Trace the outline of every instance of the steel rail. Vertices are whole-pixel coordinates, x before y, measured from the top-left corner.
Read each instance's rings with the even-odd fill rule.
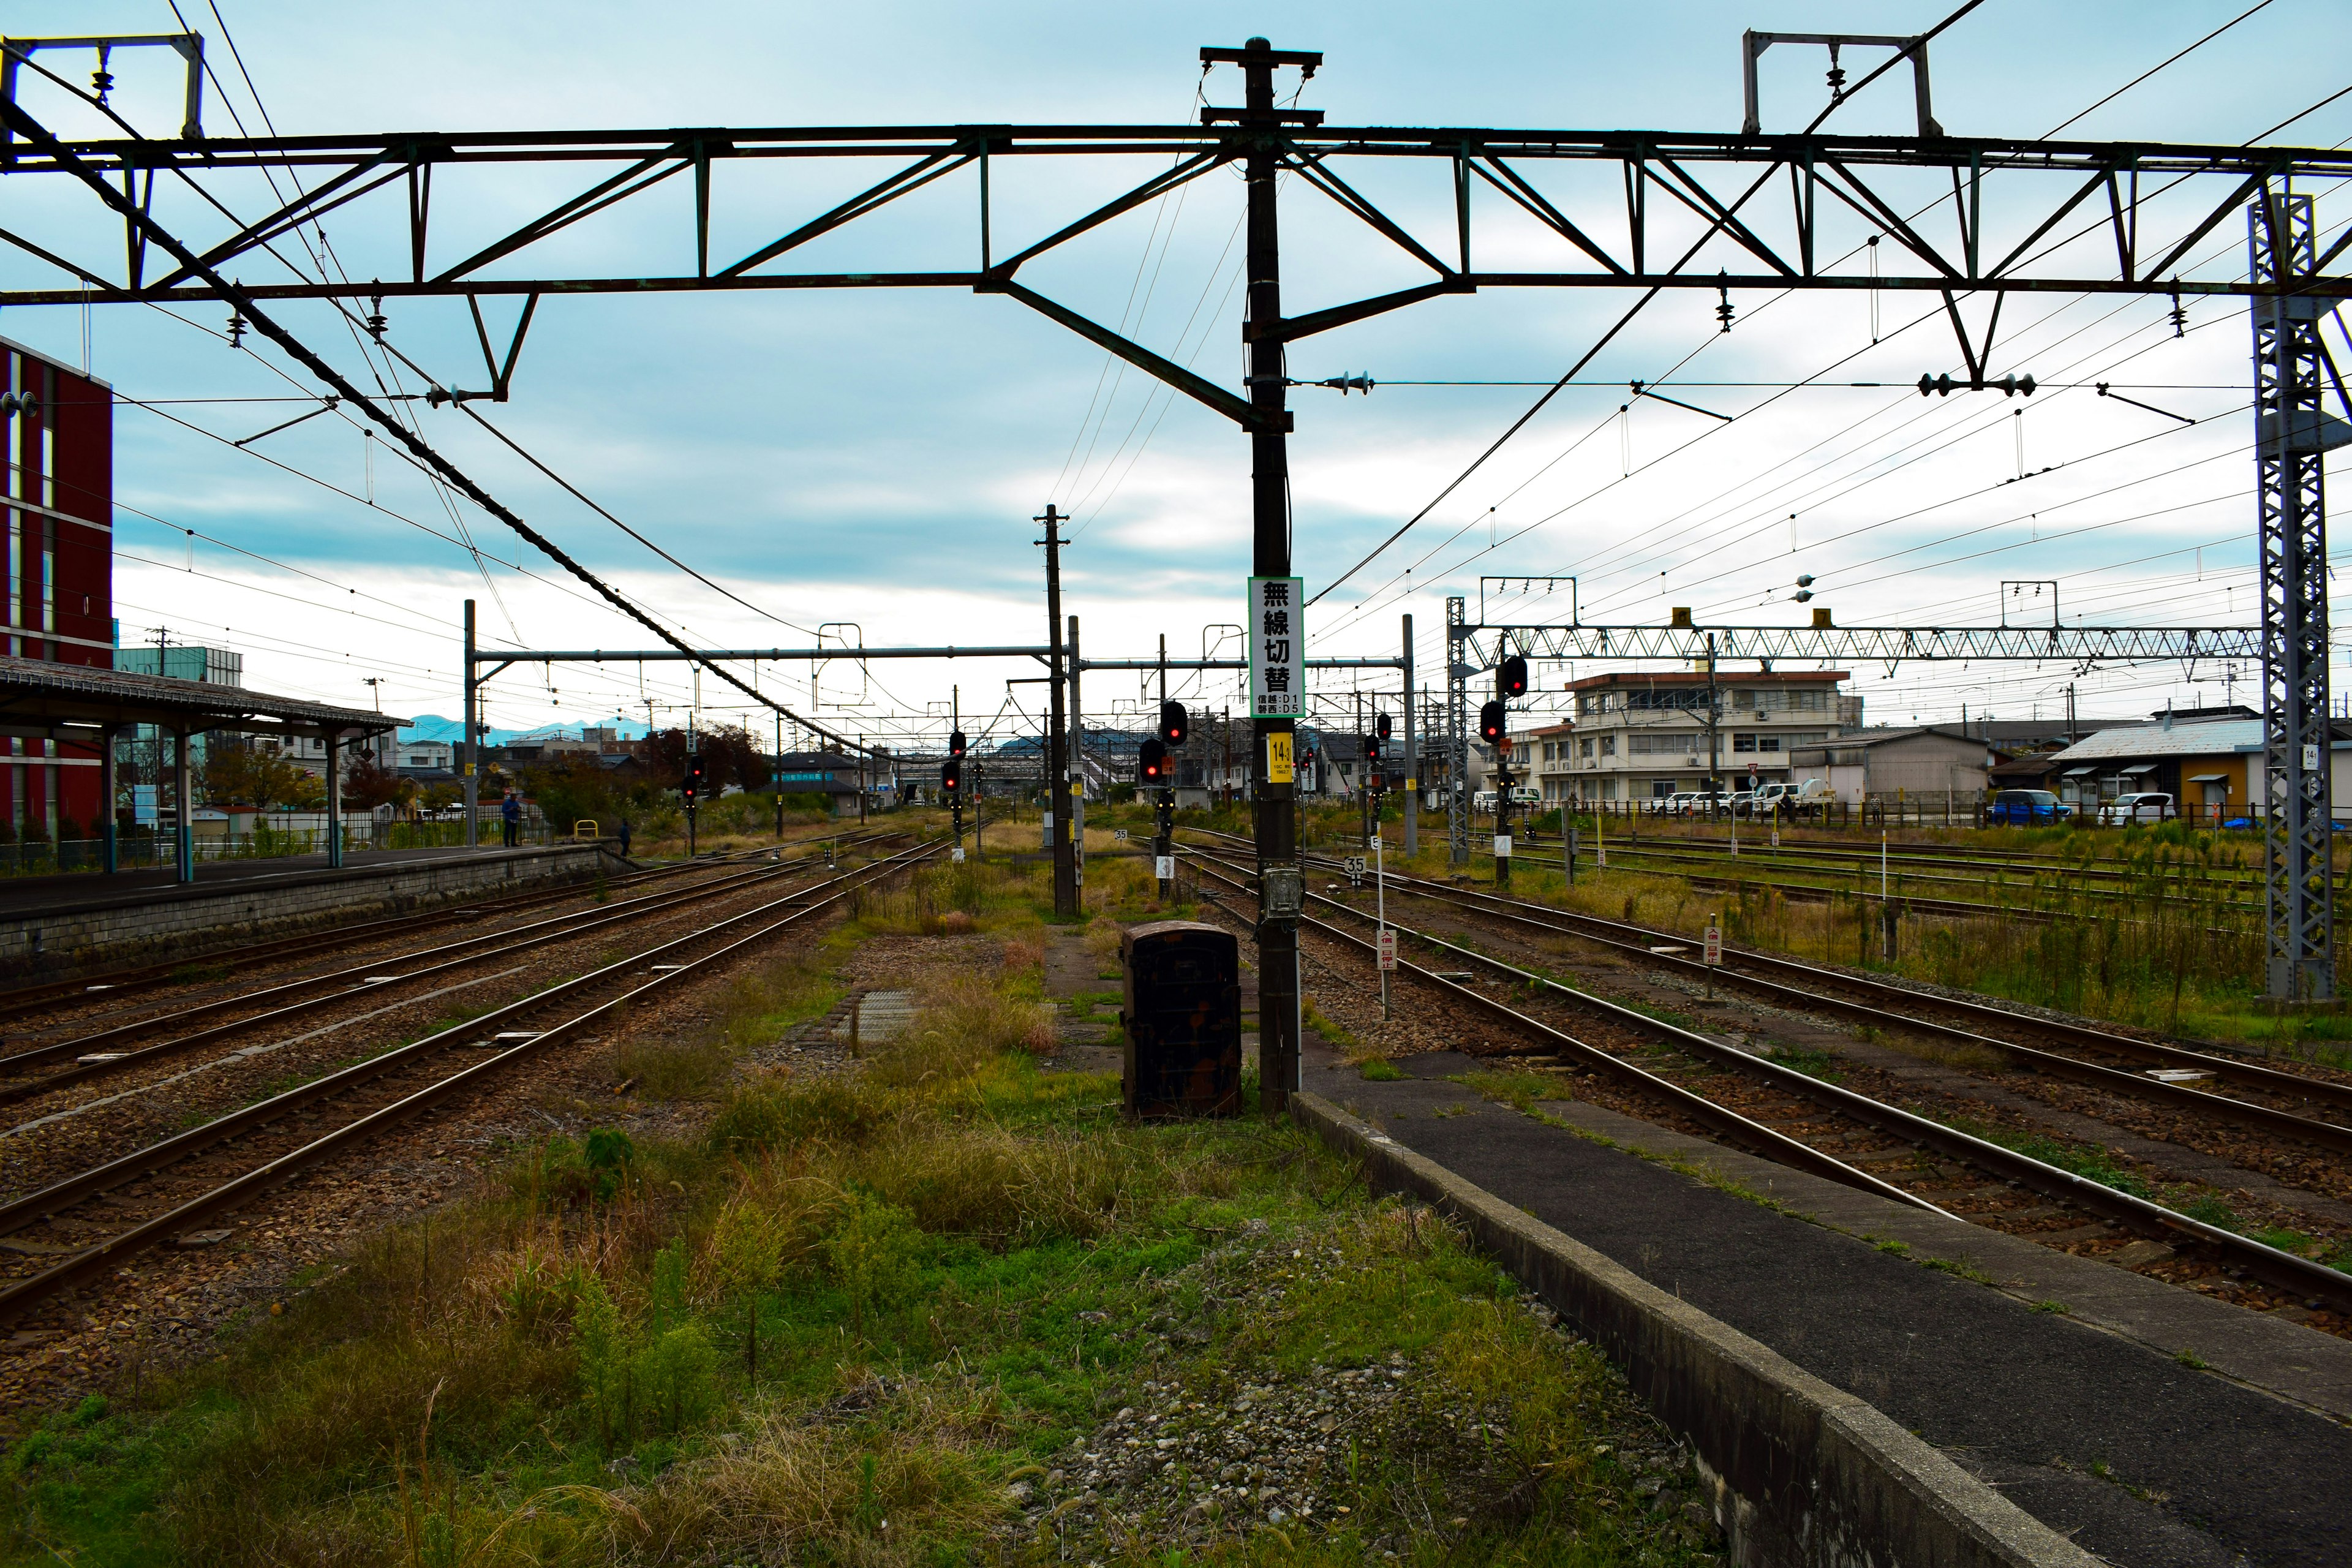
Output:
[[[1665,1040],[1690,1054],[1761,1079],[1895,1137],[1971,1164],[1999,1178],[2074,1204],[2125,1228],[2168,1241],[2208,1247],[2275,1286],[2325,1300],[2337,1311],[2352,1311],[2352,1276],[2199,1220],[1895,1107],[1687,1031],[1458,944],[1388,922],[1392,931],[1536,987],[1552,991],[1634,1029]],[[1471,999],[1490,1012],[1524,1021],[1550,1038],[1570,1038],[1474,991],[1440,981],[1455,994]],[[1349,906],[1309,894],[1308,898],[1370,921]],[[1351,945],[1367,950],[1372,945],[1350,937]]]
[[[1736,893],[1744,889],[1771,889],[1799,902],[1828,902],[1841,897],[1859,897],[1875,900],[1881,896],[1874,892],[1857,893],[1849,888],[1780,880],[1761,876],[1715,877],[1664,868],[1626,867],[1627,871],[1639,875],[1678,878],[1693,888]],[[1888,900],[1910,911],[1961,919],[1998,919],[2040,924],[2083,918],[2081,913],[1906,894],[1892,894]],[[2207,935],[2231,937],[2256,934],[2255,928],[2201,927]],[[2097,918],[2119,918],[2129,924],[2146,924],[2136,917],[2094,916]]]
[[[1974,870],[2031,876],[2053,875],[2121,882],[2141,875],[2160,876],[2159,872],[2137,873],[2111,864],[2017,858],[1998,852],[1969,856],[1945,847],[1914,845],[1899,848],[1890,844],[1887,860],[1896,868],[1924,867],[1959,871]],[[1836,863],[1848,869],[1874,868],[1879,858],[1878,847],[1853,847],[1786,839],[1775,848],[1756,842],[1743,843],[1743,853],[1752,851],[1768,864],[1785,865],[1796,858]],[[1669,847],[1669,852],[1722,856],[1727,853],[1727,841],[1673,835],[1622,840],[1619,847],[1647,853],[1655,846]],[[2211,876],[2236,889],[2262,888],[2259,875],[2237,868],[2211,870]],[[1529,831],[1525,835],[1532,842],[1559,843],[1558,835]],[[1752,829],[1759,834],[1769,831],[1769,824],[1749,817]]]
[[[52,1073],[0,1085],[0,1104],[18,1103],[80,1082],[134,1070],[147,1063],[342,1002],[390,994],[398,987],[495,959],[540,948],[710,899],[725,897],[794,873],[814,857],[587,911],[555,917],[530,927],[483,936],[277,987],[247,996],[227,998],[0,1058],[0,1069],[68,1055],[89,1055],[93,1045],[236,1008],[273,996],[290,996],[363,975],[363,971],[432,959],[425,967],[391,975],[370,974],[337,994],[294,1001],[184,1035]]]
[[[935,839],[833,880],[837,891],[698,958],[656,974],[652,979],[340,1128],[38,1273],[0,1289],[0,1321],[10,1321],[46,1296],[102,1273],[124,1258],[253,1194],[278,1184],[331,1155],[494,1075],[631,1002],[636,1001],[830,906],[865,884],[900,871],[939,852],[945,841]],[[461,1034],[475,1034],[661,953],[773,911],[781,901],[726,920],[631,959],[596,971],[480,1017],[291,1090],[0,1206],[0,1235],[131,1179],[147,1174],[410,1062]]]
[[[1673,1102],[1677,1109],[1777,1163],[1877,1195],[1935,1213],[1944,1213],[1934,1205],[1615,1056],[1400,958],[1400,967],[1424,982],[1473,1003],[1560,1047],[1580,1062]],[[1313,917],[1301,916],[1301,923],[1339,942],[1369,952],[1372,945]],[[1211,870],[1210,875],[1247,897],[1255,897],[1244,882]],[[1200,857],[1202,853],[1184,846],[1185,852]]]
[[[1641,962],[1704,978],[1727,980],[1784,1005],[1825,1012],[1875,1026],[1901,1028],[1994,1051],[2020,1066],[2131,1097],[2153,1100],[2280,1134],[2341,1152],[2352,1152],[2352,1128],[2092,1063],[1931,1020],[1921,1019],[1658,950],[1655,942],[1620,940],[1511,910],[1489,908],[1473,900],[1515,904],[1520,902],[1465,889],[1433,890],[1420,879],[1390,877],[1387,883],[1398,892],[1531,928],[1551,931],[1618,951]],[[2307,1092],[2313,1080],[2248,1066],[2242,1080],[2273,1092],[2305,1099],[2326,1098]],[[2244,1067],[2189,1051],[2151,1053],[2216,1074]],[[1788,966],[1830,984],[1866,984],[1813,966],[1793,963]],[[2037,1021],[1984,1006],[1974,1010],[2016,1027],[2032,1028]],[[2099,1048],[2139,1054],[2137,1043],[2084,1030],[2100,1041]],[[1620,926],[1640,937],[1660,938],[1663,934]],[[2352,1090],[2339,1090],[2345,1103],[2352,1103]],[[1742,952],[1740,959],[1752,962],[1756,955]]]
[[[140,1036],[248,1007],[281,1004],[227,1026],[232,1028],[265,1022],[294,1009],[285,1005],[292,998],[341,985],[364,992],[377,987],[353,982],[373,977],[387,984],[439,973],[457,955],[478,950],[511,951],[560,938],[558,928],[591,929],[612,919],[625,919],[708,892],[718,892],[759,879],[763,872],[738,872],[685,889],[675,889],[551,917],[526,925],[474,936],[320,974],[302,976],[268,986],[121,1023],[89,1033],[32,1046],[0,1058],[0,1073],[10,1073],[38,1063],[87,1053]],[[407,975],[370,975],[370,972],[431,960],[431,967]],[[220,1030],[187,1037],[188,1044],[215,1036]],[[323,997],[307,1005],[331,1002],[335,997]]]
[[[1654,849],[1645,845],[1612,845],[1612,853],[1671,864],[1694,864],[1716,868],[1745,869],[1748,858],[1686,848]],[[1850,877],[1867,868],[1862,866],[1790,864],[1772,858],[1769,851],[1760,850],[1752,858],[1759,867],[1785,876]],[[2000,891],[2023,890],[1989,878],[1976,879],[1916,868],[1916,865],[1901,873],[1921,883],[1989,883]],[[2072,896],[2094,902],[2117,902],[2135,899],[2127,892],[2087,888],[2074,890]],[[2234,898],[2211,900],[2213,907],[2225,910],[2259,912],[2263,904]],[[2159,892],[2152,896],[2154,902],[2193,905],[2201,901],[2187,895]]]
[[[1727,959],[1798,974],[1819,983],[1865,990],[1885,998],[1927,1008],[1958,1012],[1986,1023],[2062,1038],[2084,1047],[2133,1055],[2165,1065],[2196,1068],[2281,1095],[2319,1100],[2337,1109],[2352,1110],[2352,1085],[2293,1074],[2175,1044],[2116,1034],[2062,1019],[2046,1018],[1981,1002],[1919,991],[1874,977],[1855,975],[1763,951],[1726,947]],[[1548,912],[1568,920],[1668,942],[1687,943],[1690,939],[1591,915],[1470,889],[1453,889],[1418,878],[1390,877],[1391,883],[1405,880],[1425,887]]]
[[[60,1001],[119,994],[171,984],[192,963],[238,965],[267,961],[294,952],[319,952],[411,931],[474,919],[484,913],[518,909],[583,895],[590,889],[578,883],[458,903],[436,910],[387,918],[192,955],[165,963],[131,966],[0,990],[0,1019]],[[629,887],[704,868],[709,862],[696,860],[653,868],[606,879],[607,888]]]

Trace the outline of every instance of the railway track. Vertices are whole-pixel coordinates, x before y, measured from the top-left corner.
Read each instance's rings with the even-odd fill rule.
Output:
[[[189,972],[203,971],[206,980],[290,955],[306,956],[586,896],[588,889],[580,883],[475,900],[466,904],[415,914],[391,917],[201,952],[194,956],[0,989],[0,1021],[71,1003],[101,1000],[110,1003],[159,988],[190,984]],[[709,868],[712,860],[688,861],[607,879],[606,889],[628,888]],[[871,834],[839,842],[849,845],[904,835]],[[766,856],[772,851],[759,849],[729,859]]]
[[[2110,1226],[2212,1259],[2236,1277],[2249,1276],[2317,1306],[2352,1314],[2352,1277],[1879,1100],[1613,1003],[1445,939],[1391,921],[1401,936],[1501,978],[1527,995],[1566,1007],[1594,1022],[1615,1048],[1583,1038],[1458,980],[1400,958],[1399,969],[1425,988],[1520,1032],[1567,1062],[1673,1107],[1717,1135],[1771,1159],[1882,1195],[1893,1185],[1904,1200],[1979,1222],[2016,1209],[2005,1195],[2024,1190],[2091,1215]],[[1906,1148],[1977,1173],[1979,1179],[1940,1205],[1861,1168],[1857,1158],[1879,1162]],[[1625,1059],[1627,1053],[1661,1047],[1693,1059],[1758,1098],[1745,1107],[1726,1103],[1734,1094],[1704,1095]],[[1188,864],[1242,896],[1251,898],[1246,867],[1235,867],[1198,847],[1185,847]],[[1302,916],[1302,926],[1368,963],[1374,944],[1322,920]],[[1308,902],[1369,923],[1371,917],[1339,901],[1309,893]],[[1853,1149],[1854,1131],[1874,1134],[1878,1148]],[[1840,1142],[1844,1160],[1815,1145]],[[1824,1111],[1843,1127],[1820,1125]]]
[[[1696,866],[1746,872],[1757,867],[1782,878],[1803,876],[1841,879],[1850,887],[1826,881],[1810,884],[1780,883],[1785,886],[1816,886],[1836,893],[1858,888],[1867,896],[1877,896],[1869,885],[1876,879],[1877,867],[1861,862],[1826,863],[1753,845],[1736,858],[1724,850],[1662,849],[1620,842],[1609,846],[1612,858],[1641,860],[1671,867]],[[1920,871],[1915,864],[1894,868],[1894,899],[1915,902],[1910,885],[1954,885],[2063,900],[2076,905],[2168,903],[2232,911],[2251,917],[2260,914],[2261,903],[2236,898],[2203,899],[2173,892],[2134,894],[2096,887],[2071,886],[2060,889],[2042,883],[2028,886],[1987,876],[1965,876]],[[2073,879],[2077,872],[2048,867],[2034,873],[2036,877],[2062,876]],[[2015,910],[2017,905],[1978,905]],[[2074,913],[2068,910],[2034,912]],[[2233,890],[2243,886],[2232,880]]]
[[[1769,859],[1763,863],[1763,875],[1745,868],[1759,862],[1748,858],[1704,863],[1742,867],[1738,876],[1715,877],[1666,867],[1623,866],[1627,854],[1641,854],[1612,841],[1607,850],[1616,868],[1648,875],[1676,877],[1693,889],[1727,893],[1770,889],[1793,902],[1829,903],[1848,897],[1875,901],[1882,896],[1873,889],[1786,879],[1771,876]],[[2028,904],[1993,903],[1926,896],[1897,889],[1888,895],[1890,901],[1909,912],[1950,918],[2014,921],[2038,924],[2084,920],[2085,910],[2039,909]],[[2247,928],[2207,927],[2208,934],[2228,937],[2244,936],[2255,928],[2251,923]],[[1517,863],[1549,870],[1556,863],[1522,858]],[[2088,894],[2090,901],[2113,900],[2114,895]],[[2252,921],[2260,911],[2252,905],[2241,907]],[[1474,858],[1491,862],[1491,856],[1475,854]],[[2126,916],[2126,923],[2137,923],[2136,917]]]
[[[10,1236],[38,1221],[64,1219],[69,1229],[107,1232],[69,1248],[16,1247],[0,1254],[0,1322],[15,1322],[59,1291],[103,1279],[142,1249],[187,1235],[205,1220],[366,1142],[406,1119],[487,1084],[628,1006],[647,1001],[780,932],[810,921],[866,886],[902,872],[941,851],[944,840],[930,840],[790,895],[736,912],[650,949],[301,1085],[0,1204],[0,1236]],[[100,1199],[134,1211],[116,1228],[88,1217]],[[449,1070],[451,1055],[478,1049],[491,1053]],[[338,1124],[320,1129],[320,1110],[333,1105]],[[555,1021],[521,1028],[553,1013]]]
[[[814,856],[727,873],[691,886],[560,914],[539,921],[405,952],[375,957],[356,967],[302,976],[256,991],[208,1000],[84,1034],[45,1042],[0,1057],[0,1106],[36,1099],[77,1084],[134,1073],[183,1053],[362,998],[373,1004],[412,994],[420,987],[486,963],[640,921],[650,916],[732,896],[804,871]],[[56,1071],[28,1075],[28,1069],[62,1059],[73,1064]],[[166,1039],[142,1046],[135,1043],[143,1037],[173,1031]]]
[[[1916,867],[1978,873],[1980,877],[1989,872],[2031,877],[2062,875],[2073,879],[2107,882],[2137,880],[2148,875],[2099,860],[2006,850],[1962,851],[1948,847],[1889,842],[1885,847],[1885,858],[1893,868],[1906,872]],[[1769,825],[1752,821],[1742,827],[1742,854],[1759,851],[1786,862],[1801,860],[1847,872],[1861,871],[1874,874],[1881,861],[1881,847],[1828,843],[1799,837],[1785,832],[1778,849],[1760,848]],[[1653,832],[1637,837],[1611,832],[1611,847],[1645,852],[1664,846],[1664,852],[1727,854],[1727,839]],[[2231,868],[2206,868],[2200,873],[2209,879],[2258,893],[2263,886],[2259,873]],[[1547,839],[1540,830],[1529,829],[1529,841],[1558,844],[1556,833]]]
[[[2352,1083],[2312,1074],[2289,1072],[2208,1052],[1966,999],[1941,995],[1761,951],[1725,947],[1723,965],[1711,967],[1692,954],[1688,937],[1481,889],[1391,873],[1385,884],[1400,894],[1466,912],[1520,931],[1570,937],[1651,966],[1715,984],[1729,984],[1776,1005],[1988,1050],[2014,1067],[2338,1153],[2352,1152]],[[2241,1093],[2229,1097],[2192,1087],[2200,1079],[2230,1086]],[[2139,1070],[2118,1068],[2116,1061],[2139,1064]]]
[[[1390,889],[1525,931],[1572,937],[1645,963],[1698,979],[1733,985],[1776,1005],[1826,1015],[1876,1027],[1899,1029],[1992,1052],[2015,1067],[2284,1137],[2339,1153],[2352,1152],[2352,1085],[1955,998],[1941,997],[1772,954],[1726,947],[1720,967],[1692,956],[1688,938],[1481,891],[1390,875]],[[2021,1042],[2017,1035],[2119,1059],[2154,1064],[2137,1073]],[[2232,1085],[2250,1096],[2243,1100],[2197,1089],[2190,1076]],[[1968,1018],[1971,1028],[1928,1016],[1937,1011]]]

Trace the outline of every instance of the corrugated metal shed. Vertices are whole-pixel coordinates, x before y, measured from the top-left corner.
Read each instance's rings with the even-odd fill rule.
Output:
[[[2071,766],[2112,761],[2214,755],[2262,750],[2263,728],[2260,720],[2230,719],[2176,722],[2168,730],[2160,721],[2113,727],[2100,731],[2058,753],[2057,762]]]

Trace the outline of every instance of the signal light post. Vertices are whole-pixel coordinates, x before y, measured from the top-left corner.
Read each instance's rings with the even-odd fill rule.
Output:
[[[703,761],[698,752],[690,752],[686,760],[681,791],[686,815],[688,859],[696,856],[696,819],[698,799],[705,787],[705,773]],[[689,745],[695,738],[689,733]]]
[[[1511,784],[1507,704],[1509,700],[1524,696],[1528,688],[1528,663],[1524,657],[1514,655],[1502,659],[1497,670],[1497,699],[1485,705],[1481,714],[1481,735],[1494,746],[1497,759],[1495,849],[1496,887],[1508,886],[1513,847],[1510,833]]]
[[[1159,793],[1155,805],[1155,872],[1160,898],[1165,901],[1173,888],[1173,764],[1167,754],[1184,746],[1189,731],[1189,717],[1182,703],[1168,700],[1166,690],[1166,640],[1164,633],[1160,637],[1160,710],[1157,737],[1163,748]]]
[[[951,808],[954,839],[951,859],[959,864],[965,859],[962,805],[963,793],[962,764],[968,747],[966,736],[960,727],[960,686],[951,686],[951,731],[949,743],[950,756],[942,770],[942,784]]]

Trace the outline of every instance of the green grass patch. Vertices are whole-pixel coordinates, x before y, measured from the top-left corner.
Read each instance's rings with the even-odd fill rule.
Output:
[[[1415,1391],[1391,1427],[1354,1434],[1316,1485],[1349,1511],[1223,1541],[1184,1563],[1376,1562],[1387,1539],[1411,1562],[1697,1564],[1702,1541],[1634,1489],[1612,1434],[1643,1420],[1601,1357],[1539,1326],[1507,1277],[1438,1218],[1368,1196],[1356,1171],[1292,1124],[1258,1119],[1128,1125],[1111,1078],[1040,1071],[1030,1054],[1053,1018],[1012,943],[1004,966],[932,987],[913,1026],[850,1076],[765,1075],[730,1089],[702,1137],[634,1142],[612,1130],[520,1149],[497,1191],[374,1237],[206,1365],[143,1385],[137,1404],[90,1403],[47,1419],[0,1459],[0,1528],[14,1560],[98,1563],[530,1565],[745,1561],[876,1564],[1052,1560],[1145,1562],[1081,1508],[1041,1530],[1059,1456],[1151,1388],[1317,1376],[1324,1368],[1411,1365]],[[722,1025],[759,1032],[820,1002],[822,984],[763,971]],[[882,910],[887,921],[943,921],[952,904]]]
[[[1525,1113],[1538,1100],[1569,1099],[1559,1080],[1547,1074],[1526,1070],[1484,1069],[1474,1072],[1449,1076],[1448,1081],[1463,1085],[1488,1100],[1507,1105]]]
[[[1761,1054],[1765,1059],[1824,1081],[1836,1082],[1843,1080],[1844,1073],[1834,1054],[1826,1050],[1780,1044],[1775,1044]]]
[[[2117,1163],[2112,1152],[2100,1145],[2069,1141],[2037,1133],[2022,1133],[2005,1128],[1977,1123],[1964,1119],[1951,1123],[1959,1131],[2134,1196],[2156,1202],[2156,1192],[2148,1182]]]

